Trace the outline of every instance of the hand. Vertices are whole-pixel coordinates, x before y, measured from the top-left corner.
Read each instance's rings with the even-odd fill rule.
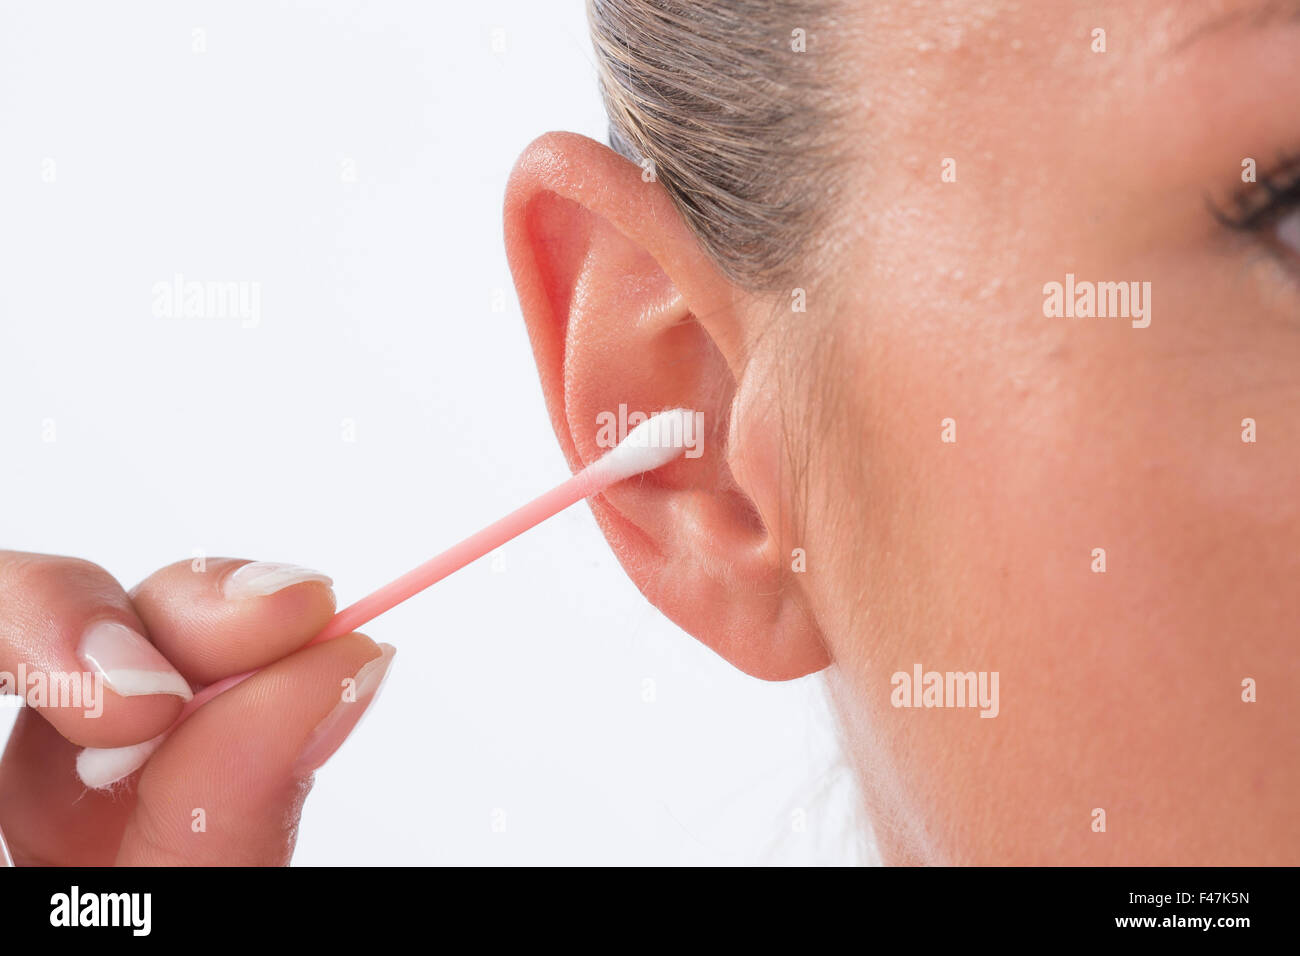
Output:
[[[291,858],[301,809],[315,771],[342,743],[377,692],[394,651],[357,633],[300,650],[331,618],[335,604],[329,578],[301,568],[212,558],[200,569],[185,561],[162,568],[128,595],[108,573],[92,563],[70,558],[0,551],[0,681],[33,703],[21,711],[0,764],[0,823],[16,865],[283,865]],[[194,688],[265,665],[263,670],[200,707],[164,739],[141,770],[105,791],[88,789],[75,770],[79,748],[120,748],[149,741],[168,731]],[[74,675],[87,688],[102,680],[100,701],[33,694],[35,675]],[[20,672],[28,686],[15,686]]]

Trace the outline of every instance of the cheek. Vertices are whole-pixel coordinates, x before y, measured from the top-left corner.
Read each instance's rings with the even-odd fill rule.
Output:
[[[869,557],[856,563],[874,611],[891,607],[899,620],[921,623],[909,646],[1007,648],[1048,668],[1078,667],[1090,652],[1119,668],[1175,645],[1184,659],[1167,680],[1220,679],[1189,663],[1194,653],[1221,659],[1242,640],[1240,621],[1280,644],[1300,591],[1291,585],[1300,566],[1300,459],[1300,341],[1293,316],[1261,293],[1272,285],[1189,245],[1124,257],[1100,234],[1080,241],[1078,275],[1151,282],[1150,327],[1136,328],[1125,318],[1075,319],[1044,317],[1042,283],[1064,277],[1055,260],[1024,250],[999,292],[982,300],[974,286],[932,290],[930,299],[903,294],[883,280],[873,284],[868,336],[844,346],[852,357],[859,455],[839,467],[848,477],[839,495],[857,503],[856,538]],[[872,650],[902,639],[883,625]],[[1257,442],[1242,441],[1246,419],[1255,422]]]
[[[889,382],[861,371],[856,423],[862,453],[835,466],[846,479],[833,497],[852,504],[853,521],[838,526],[836,592],[842,602],[837,654],[897,777],[895,785],[926,819],[939,855],[997,851],[1028,858],[1069,832],[1074,858],[1098,861],[1106,852],[1172,854],[1187,831],[1222,834],[1213,809],[1239,800],[1265,805],[1258,788],[1278,793],[1278,742],[1262,738],[1240,700],[1241,680],[1265,675],[1276,692],[1300,681],[1290,630],[1300,615],[1300,526],[1294,501],[1297,435],[1286,430],[1300,412],[1295,388],[1256,391],[1220,350],[1181,349],[1132,328],[1070,339],[1050,326],[987,348],[980,341],[924,340],[877,351],[865,360],[889,370]],[[919,665],[930,671],[998,671],[1001,709],[996,719],[895,709],[889,704],[890,674]],[[1075,816],[1103,803],[1141,817],[1142,835],[1122,845],[1089,843]],[[1270,421],[1269,442],[1242,442],[1243,407]],[[1275,708],[1297,710],[1293,695],[1270,703]],[[1187,793],[1206,794],[1193,808],[1183,804]],[[1189,305],[1169,300],[1166,315]]]

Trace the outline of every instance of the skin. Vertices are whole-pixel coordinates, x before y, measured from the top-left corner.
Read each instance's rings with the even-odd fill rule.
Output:
[[[596,415],[615,409],[695,408],[706,415],[706,454],[612,488],[592,508],[630,578],[664,613],[745,673],[775,681],[824,671],[886,863],[1029,864],[1300,864],[1300,665],[1293,645],[1300,612],[1300,379],[1300,251],[1219,226],[1204,201],[1241,190],[1241,160],[1300,153],[1300,22],[1257,0],[1128,0],[1074,13],[1067,4],[932,3],[918,25],[913,5],[860,3],[811,50],[837,59],[853,111],[840,135],[855,163],[830,246],[801,279],[809,310],[792,314],[789,293],[757,294],[729,279],[700,249],[661,185],[603,146],[574,134],[548,134],[528,147],[509,180],[505,240],[556,436],[575,469],[597,458]],[[94,726],[66,712],[24,710],[0,767],[0,810],[18,863],[286,863],[309,775],[296,756],[337,701],[337,686],[380,652],[359,634],[299,652],[334,610],[328,587],[311,583],[228,607],[215,580],[175,564],[126,594],[105,572],[85,562],[0,553],[0,664],[67,657],[88,611],[127,614],[194,685],[276,662],[199,710],[116,796],[83,795],[70,770],[78,745],[120,746],[148,739],[170,724],[176,698],[111,698]],[[1044,317],[1042,287],[1069,272],[1084,280],[1151,282],[1152,323]],[[893,707],[891,676],[919,664],[928,670],[999,672],[1000,712]],[[210,831],[193,835],[188,808],[205,807]],[[1108,53],[1091,52],[1091,29],[1107,29]],[[957,159],[957,182],[941,182],[941,162]],[[1258,422],[1258,442],[1240,440],[1245,417]],[[1258,682],[1258,701],[1242,701],[1243,679]],[[1106,549],[1107,572],[1094,573],[1094,548]],[[791,571],[794,548],[806,554],[806,570]],[[950,417],[957,442],[940,441]]]
[[[1261,173],[1300,149],[1300,21],[1243,0],[1223,3],[1113,2],[1080,14],[1054,5],[946,3],[917,25],[910,5],[855,4],[856,26],[827,36],[819,54],[847,58],[846,91],[858,105],[842,134],[856,163],[832,247],[803,278],[808,313],[790,313],[790,292],[758,295],[729,280],[699,250],[660,185],[598,143],[554,133],[529,146],[512,176],[506,204],[507,245],[556,434],[574,466],[593,460],[595,415],[608,409],[692,406],[711,424],[705,456],[610,490],[594,510],[630,577],[672,619],[748,674],[782,680],[824,669],[882,855],[887,863],[1018,864],[1295,864],[1300,862],[1300,665],[1295,648],[1300,569],[1300,253],[1267,228],[1252,235],[1223,228],[1206,208],[1242,189],[1242,158],[1256,157]],[[1046,318],[1043,286],[1070,272],[1083,280],[1151,282],[1151,325],[1139,330],[1127,318]],[[924,670],[999,672],[1000,712],[893,707],[891,674]],[[1108,53],[1089,49],[1094,26],[1108,30]],[[943,158],[957,158],[957,182],[940,181]],[[790,573],[794,547],[806,551],[807,571]],[[1258,441],[1242,442],[1242,419],[1257,421]],[[955,420],[956,443],[940,441],[945,418]],[[1094,548],[1106,549],[1106,573],[1094,573]],[[1242,701],[1245,678],[1257,682],[1257,701]]]
[[[284,865],[292,855],[300,812],[316,768],[329,754],[310,747],[315,729],[340,705],[340,684],[382,653],[380,647],[357,633],[299,651],[333,615],[335,601],[328,584],[304,582],[266,596],[227,600],[220,583],[245,561],[214,559],[198,574],[187,560],[161,569],[128,593],[101,567],[76,559],[0,551],[0,670],[16,674],[19,662],[51,672],[81,672],[75,649],[86,622],[107,616],[144,634],[193,688],[264,665],[269,667],[205,704],[172,733],[143,768],[108,792],[88,791],[77,778],[74,763],[81,746],[120,747],[148,740],[170,727],[182,704],[173,694],[122,697],[107,689],[99,717],[71,708],[23,707],[0,762],[0,817],[14,863],[22,865]],[[345,726],[332,726],[331,741],[337,748],[373,696],[345,706]],[[205,828],[196,832],[194,809],[203,809]]]

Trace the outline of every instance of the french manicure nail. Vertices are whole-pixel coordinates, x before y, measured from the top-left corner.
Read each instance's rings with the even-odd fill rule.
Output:
[[[223,592],[228,599],[237,600],[251,597],[266,596],[295,585],[310,582],[318,582],[332,588],[332,579],[323,573],[310,569],[287,564],[271,562],[252,562],[238,568],[226,578],[223,584]]]
[[[305,774],[315,771],[333,755],[354,729],[382,688],[396,650],[392,645],[380,644],[381,655],[366,663],[354,676],[351,686],[344,689],[344,696],[315,728],[309,737],[295,766],[298,773]]]
[[[149,641],[130,628],[114,620],[101,619],[90,624],[83,633],[78,649],[79,659],[100,676],[110,689],[123,697],[162,694],[172,694],[188,702],[193,695],[187,682]]]

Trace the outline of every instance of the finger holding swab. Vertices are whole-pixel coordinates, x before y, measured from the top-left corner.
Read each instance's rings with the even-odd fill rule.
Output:
[[[696,442],[697,412],[685,409],[674,409],[656,414],[631,430],[614,449],[554,488],[342,610],[306,646],[314,645],[349,633],[579,501],[600,493],[618,482],[657,469],[681,457]],[[77,757],[77,772],[85,784],[98,790],[119,781],[143,765],[171,731],[205,703],[257,673],[261,668],[217,681],[196,692],[166,732],[144,743],[118,748],[86,748]]]

